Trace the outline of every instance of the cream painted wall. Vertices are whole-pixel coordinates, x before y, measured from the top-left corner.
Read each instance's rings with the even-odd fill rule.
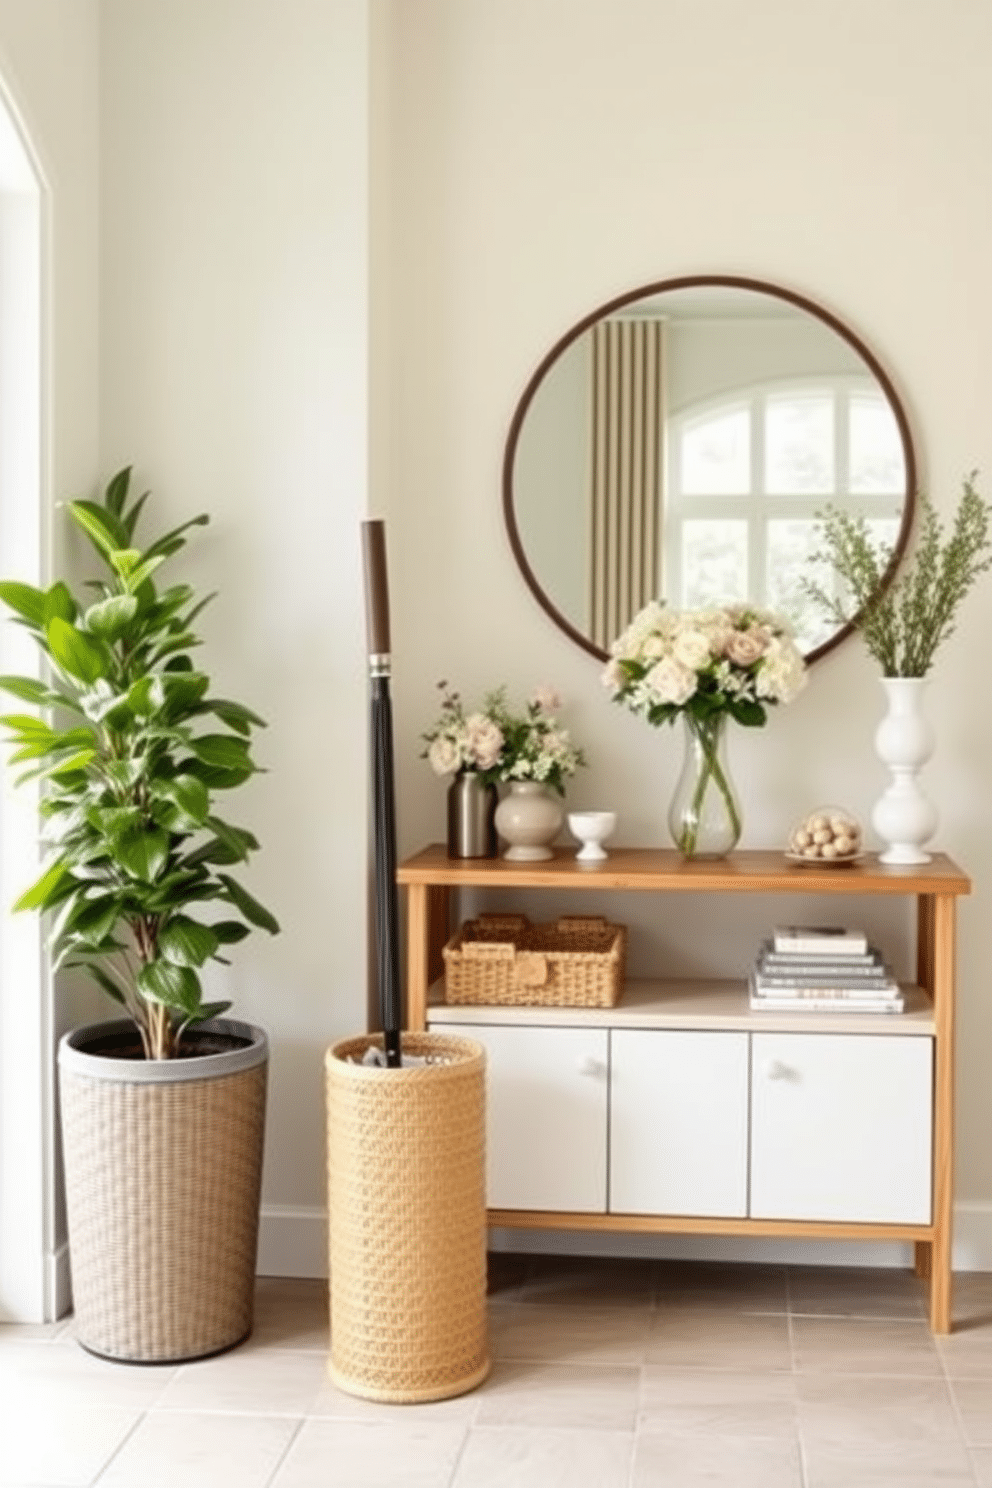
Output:
[[[805,293],[846,319],[892,374],[911,414],[924,482],[940,508],[950,510],[965,472],[977,466],[992,497],[992,366],[985,347],[992,318],[992,206],[988,170],[992,139],[986,84],[992,51],[992,9],[982,0],[839,0],[831,6],[800,0],[525,0],[391,0],[390,164],[392,203],[390,520],[401,560],[395,586],[397,733],[402,848],[442,836],[443,789],[418,758],[418,734],[434,718],[435,681],[447,677],[473,696],[502,679],[521,691],[550,680],[569,698],[568,718],[592,760],[569,794],[574,804],[618,807],[622,842],[664,843],[664,812],[677,765],[678,741],[606,705],[594,664],[553,629],[518,577],[502,528],[499,490],[502,446],[517,397],[544,351],[589,308],[664,275],[718,271],[767,278]],[[992,1152],[987,1070],[992,1054],[992,1017],[986,984],[992,904],[992,808],[984,640],[992,623],[992,583],[971,598],[933,676],[930,703],[940,742],[926,781],[943,814],[937,842],[972,872],[976,890],[961,912],[959,1199],[983,1232],[986,1264],[992,1264]],[[871,742],[882,708],[874,667],[856,642],[817,665],[808,691],[761,732],[732,739],[735,773],[746,803],[745,845],[775,846],[807,805],[840,801],[866,817],[885,781]],[[698,915],[677,925],[669,908],[643,929],[653,952],[701,963],[714,931]],[[715,957],[739,962],[762,929],[726,905]],[[881,923],[878,932],[895,959],[906,964],[909,926],[902,913]]]
[[[263,845],[245,879],[282,922],[280,937],[252,936],[215,989],[268,1030],[273,1044],[263,1202],[262,1269],[307,1273],[325,1265],[324,1208],[323,1052],[333,1039],[366,1027],[366,700],[359,525],[366,512],[368,233],[368,40],[366,0],[106,0],[102,7],[102,467],[107,472],[131,459],[156,493],[153,520],[165,523],[209,509],[213,523],[188,551],[191,580],[220,596],[204,615],[204,663],[222,690],[249,703],[270,721],[255,750],[267,770],[241,792],[231,817],[254,829]]]

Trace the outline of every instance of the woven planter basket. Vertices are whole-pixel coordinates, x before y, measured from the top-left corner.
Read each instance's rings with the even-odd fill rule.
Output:
[[[428,1033],[403,1035],[403,1054],[426,1055],[448,1061],[390,1070],[354,1063],[382,1037],[360,1037],[336,1044],[326,1054],[328,1147],[331,1379],[343,1390],[369,1399],[399,1403],[435,1401],[468,1392],[487,1376],[484,1050],[469,1040]]]
[[[91,1352],[119,1361],[162,1363],[199,1358],[231,1348],[247,1336],[252,1326],[268,1049],[266,1034],[246,1024],[218,1018],[200,1028],[236,1046],[226,1051],[166,1062],[112,1057],[87,1050],[132,1042],[134,1030],[129,1021],[92,1025],[65,1035],[59,1047],[60,1092],[75,1327],[77,1340]]]

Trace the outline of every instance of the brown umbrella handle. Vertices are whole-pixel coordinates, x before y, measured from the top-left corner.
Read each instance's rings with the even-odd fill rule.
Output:
[[[381,520],[372,520],[362,523],[366,619],[369,659],[373,672],[389,671],[390,643],[390,632],[388,586],[385,538],[385,523]]]

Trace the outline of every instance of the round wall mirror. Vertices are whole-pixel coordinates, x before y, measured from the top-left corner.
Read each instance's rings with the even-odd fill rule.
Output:
[[[835,317],[803,296],[761,281],[723,276],[696,276],[656,282],[613,300],[584,317],[553,346],[530,379],[513,417],[502,468],[504,513],[513,553],[534,596],[559,627],[583,648],[602,659],[634,614],[651,599],[662,598],[679,610],[744,600],[787,616],[808,662],[828,652],[852,627],[837,628],[804,597],[803,575],[832,583],[831,574],[814,570],[818,514],[829,504],[863,516],[876,543],[892,552],[883,583],[891,581],[910,534],[915,486],[915,463],[908,421],[890,380],[864,343]]]

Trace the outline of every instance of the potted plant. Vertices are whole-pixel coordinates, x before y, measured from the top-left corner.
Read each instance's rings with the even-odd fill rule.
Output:
[[[829,505],[820,516],[822,549],[814,558],[829,566],[829,580],[806,579],[803,590],[837,623],[854,625],[881,670],[888,710],[875,735],[876,752],[892,773],[891,783],[874,808],[872,822],[886,845],[880,860],[905,866],[930,860],[923,847],[937,827],[937,813],[915,778],[934,748],[934,731],[921,712],[922,693],[938,649],[953,634],[959,607],[979,576],[992,566],[991,509],[976,489],[976,471],[966,476],[949,533],[945,530],[930,499],[922,496],[920,531],[912,558],[892,584],[885,583],[891,552],[873,541],[866,520]]]
[[[158,587],[162,566],[186,545],[186,530],[209,521],[201,514],[140,549],[135,534],[148,492],[132,500],[130,466],[113,476],[99,501],[71,500],[68,513],[91,541],[104,569],[81,600],[60,579],[45,591],[16,581],[0,582],[0,598],[34,637],[48,662],[46,679],[7,675],[0,686],[33,709],[3,716],[21,780],[38,779],[47,863],[14,907],[49,914],[53,964],[86,972],[121,1009],[123,1019],[72,1031],[59,1044],[59,1078],[76,1334],[85,1348],[111,1358],[147,1362],[199,1357],[237,1344],[251,1329],[268,1048],[263,1031],[221,1016],[231,1004],[204,999],[200,970],[257,927],[277,932],[276,919],[228,872],[259,846],[252,833],[218,816],[214,796],[241,785],[255,772],[249,736],[263,721],[243,705],[212,694],[208,676],[190,656],[200,642],[192,626],[204,605],[186,583]]]

